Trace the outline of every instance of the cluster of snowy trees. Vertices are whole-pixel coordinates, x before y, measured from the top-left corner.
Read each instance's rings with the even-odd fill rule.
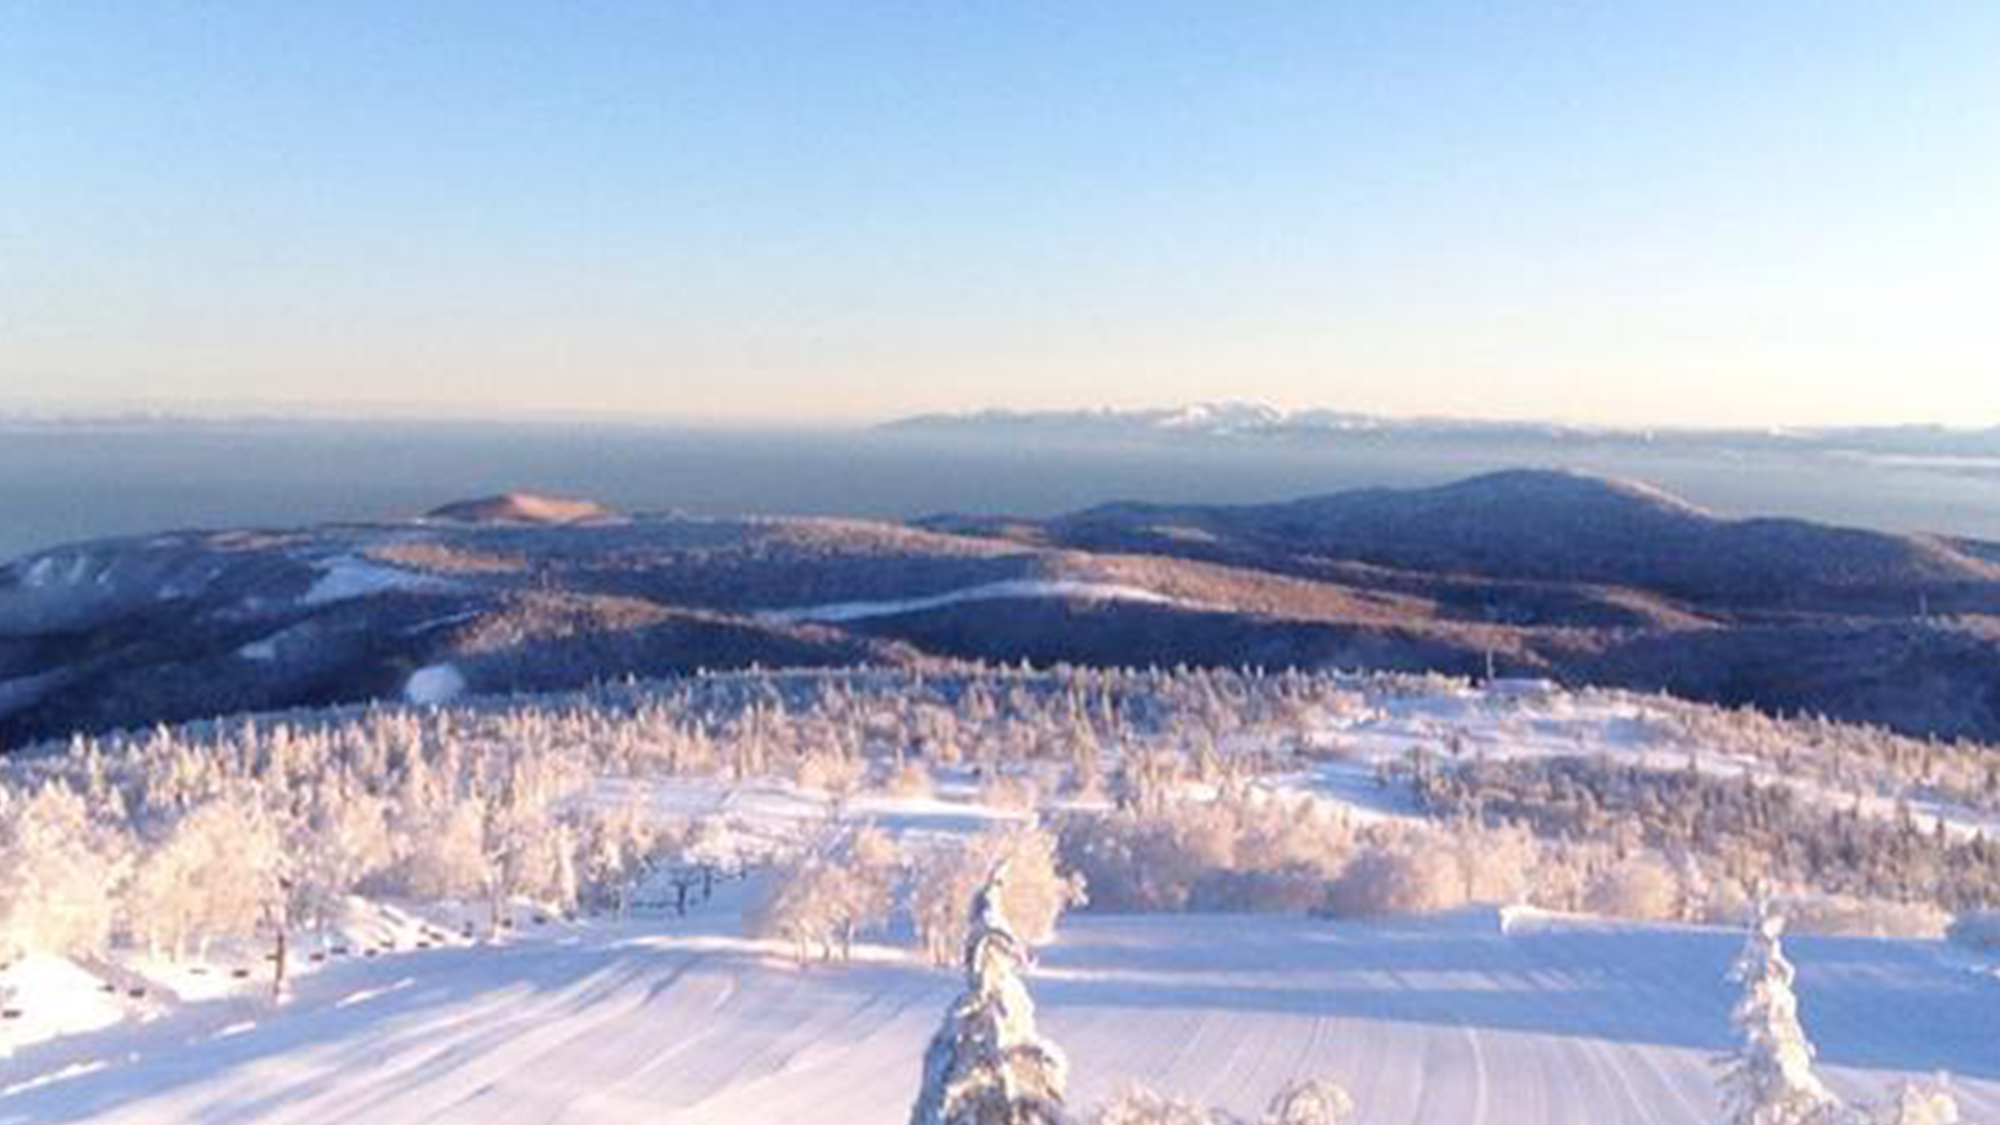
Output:
[[[1040,782],[1012,767],[1025,763],[1100,785],[1105,747],[1214,759],[1225,734],[1272,746],[1319,708],[1350,705],[1352,682],[1328,677],[1228,672],[1030,672],[974,667],[955,669],[733,674],[440,708],[373,706],[244,718],[88,738],[15,755],[0,774],[0,949],[91,956],[120,941],[170,955],[199,952],[214,940],[327,923],[354,891],[424,900],[536,901],[551,908],[614,907],[629,900],[632,883],[684,841],[652,819],[598,806],[587,795],[594,779],[622,776],[787,777],[841,797],[866,783],[915,791],[928,786],[931,766],[954,763],[983,773],[994,798],[1025,807],[1041,798]],[[844,856],[812,860],[813,877],[873,889],[880,879],[854,881],[852,867],[880,845],[857,839]],[[824,930],[787,921],[796,941],[826,948]],[[834,936],[866,928],[873,916],[863,900]],[[773,914],[793,920],[820,908],[788,904]],[[959,919],[926,928],[948,944]],[[916,885],[934,886],[944,874],[929,871]]]
[[[858,935],[887,923],[895,903],[894,894],[903,877],[904,857],[896,840],[878,827],[865,826],[855,830],[829,834],[771,870],[762,895],[746,915],[746,928],[751,935],[790,941],[801,961],[816,956],[823,959],[850,958]]]
[[[1147,811],[1077,812],[1057,818],[1063,864],[1081,874],[1091,889],[1090,908],[1108,911],[1321,912],[1339,916],[1368,917],[1431,912],[1473,904],[1534,903],[1556,908],[1645,917],[1669,917],[1642,890],[1653,868],[1639,861],[1615,865],[1598,845],[1566,845],[1539,840],[1524,827],[1460,820],[1444,823],[1389,821],[1365,825],[1310,797],[1242,790],[1207,799],[1171,800]]]
[[[961,945],[965,985],[930,1042],[924,1058],[922,1084],[910,1117],[911,1125],[1063,1125],[1075,1121],[1066,1104],[1069,1064],[1060,1048],[1037,1030],[1034,1005],[1022,977],[1031,960],[1031,943],[1015,925],[1009,908],[1017,867],[1005,857],[989,868],[975,894]],[[1087,1118],[1097,1125],[1239,1125],[1231,1115],[1133,1088]],[[1353,1110],[1346,1092],[1328,1081],[1312,1080],[1286,1087],[1273,1100],[1260,1125],[1345,1125]]]
[[[1434,912],[1470,905],[1521,904],[1641,920],[1741,924],[1759,891],[1781,896],[1798,925],[1811,932],[1887,936],[1938,936],[1952,917],[1934,905],[1836,893],[1810,881],[1781,879],[1778,865],[1746,863],[1728,835],[1657,841],[1614,816],[1591,833],[1547,828],[1525,812],[1506,818],[1433,797],[1437,820],[1357,822],[1347,811],[1306,796],[1248,786],[1223,789],[1214,796],[1180,795],[1142,806],[1064,812],[1052,818],[1062,869],[1079,874],[1091,890],[1087,909],[1111,912],[1316,912],[1348,918]]]
[[[1132,1086],[1096,1112],[1093,1125],[1344,1125],[1352,1119],[1353,1102],[1344,1089],[1323,1079],[1307,1079],[1282,1088],[1270,1101],[1263,1115],[1252,1123],[1226,1111],[1163,1095],[1143,1086]]]
[[[122,845],[116,834],[91,815],[82,795],[62,785],[45,785],[26,792],[0,789],[0,957],[36,950],[60,953],[101,950],[109,943]]]
[[[1668,869],[1682,876],[1676,895],[1684,905],[1671,916],[1702,917],[1739,912],[1744,888],[1764,884],[1784,885],[1856,901],[1912,904],[1907,917],[1928,916],[1931,931],[1942,929],[1945,914],[2000,904],[2000,842],[1982,833],[1954,835],[1939,822],[1921,826],[1906,804],[1893,816],[1876,815],[1853,804],[1837,809],[1803,798],[1792,785],[1718,776],[1691,769],[1652,769],[1592,756],[1464,762],[1415,770],[1418,800],[1436,816],[1529,825],[1543,838],[1610,840],[1624,856],[1645,852],[1677,858]]]
[[[1316,800],[1233,788],[1212,799],[1157,798],[1106,812],[1076,811],[1055,819],[1063,866],[1080,874],[1089,888],[1092,908],[1110,912],[1209,911],[1279,912],[1311,910],[1322,902],[1326,885],[1343,871],[1356,852],[1361,833],[1347,816]]]
[[[1472,696],[1462,681],[1419,677],[1214,670],[1019,670],[943,665],[937,668],[725,674],[438,708],[366,707],[238,719],[73,741],[10,758],[0,776],[0,949],[90,954],[120,941],[170,954],[197,951],[215,939],[329,922],[351,892],[437,899],[619,909],[648,870],[687,845],[684,827],[602,805],[592,788],[616,777],[786,778],[841,800],[868,788],[918,795],[943,767],[974,775],[993,804],[1027,811],[1059,793],[1072,805],[1113,807],[1053,821],[1051,883],[1080,874],[1097,909],[1300,910],[1385,914],[1483,901],[1522,901],[1646,917],[1739,918],[1758,880],[1840,893],[1816,908],[1842,927],[1910,929],[1907,917],[1881,918],[1877,898],[1971,909],[2000,898],[2000,849],[1984,838],[1948,839],[1918,830],[1911,818],[1815,813],[1774,787],[1591,766],[1462,762],[1417,777],[1437,824],[1361,828],[1334,815],[1257,793],[1257,776],[1296,768],[1329,751],[1325,731],[1415,698]],[[795,897],[766,904],[762,929],[822,956],[879,923],[883,900],[906,894],[929,956],[950,957],[963,916],[954,905],[983,858],[894,857],[881,839],[853,835],[810,850],[773,883]],[[1869,785],[1977,790],[1969,752],[1857,728],[1646,700],[1657,739],[1705,742]],[[1493,706],[1606,708],[1632,696],[1515,693],[1486,700]]]
[[[886,925],[900,898],[905,901],[921,953],[934,964],[951,964],[959,957],[967,939],[967,903],[973,901],[992,871],[1003,866],[1011,874],[999,892],[1014,931],[1033,944],[1050,940],[1063,910],[1086,901],[1084,880],[1058,868],[1056,839],[1049,831],[1031,823],[1004,824],[958,841],[938,841],[915,857],[905,855],[894,839],[877,827],[827,830],[770,870],[745,922],[751,935],[789,941],[800,958],[847,959],[859,934]]]
[[[501,719],[479,740],[413,713],[376,712],[357,722],[296,729],[284,724],[236,724],[222,738],[159,730],[115,749],[85,741],[67,755],[14,763],[0,787],[0,954],[39,952],[89,958],[118,943],[165,956],[203,955],[213,942],[331,925],[352,893],[488,903],[497,927],[503,903],[524,900],[555,911],[624,900],[628,886],[685,843],[681,832],[650,817],[588,800],[591,766],[584,756],[561,752],[519,717]]]
[[[1914,738],[1871,725],[1839,722],[1820,716],[1779,718],[1749,708],[1725,709],[1663,697],[1648,700],[1648,705],[1667,719],[1667,741],[1706,747],[1726,754],[1757,758],[1775,765],[1782,775],[1842,792],[1863,792],[1894,799],[1923,798],[1991,812],[2000,811],[2000,759],[1989,746],[1963,739],[1948,741]]]

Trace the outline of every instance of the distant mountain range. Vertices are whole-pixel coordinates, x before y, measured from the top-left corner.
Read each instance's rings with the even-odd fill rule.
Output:
[[[1001,409],[919,415],[890,422],[882,428],[893,432],[1007,436],[1040,435],[1073,439],[1272,438],[1303,440],[1358,439],[1461,439],[1539,444],[1632,443],[1652,446],[1675,445],[1974,456],[2000,456],[2000,425],[1984,428],[1957,428],[1935,425],[1874,427],[1742,429],[1642,428],[1574,425],[1557,422],[1385,416],[1331,409],[1289,409],[1247,401],[1225,401],[1166,408],[1021,411]]]
[[[1566,472],[1508,471],[1423,490],[1366,489],[1261,506],[1109,504],[1045,520],[985,514],[934,516],[908,524],[840,519],[723,519],[617,513],[587,502],[514,495],[454,503],[414,521],[170,534],[59,547],[0,567],[0,747],[89,730],[295,706],[574,687],[600,680],[753,665],[923,664],[952,658],[1132,666],[1188,664],[1376,668],[1522,676],[1670,691],[1693,698],[1876,722],[1908,731],[2000,741],[2000,544],[1886,533],[1789,520],[1726,520],[1643,484]]]
[[[1826,613],[1853,613],[1886,599],[1890,612],[1909,608],[1912,591],[1978,589],[2000,579],[1990,544],[1841,528],[1790,519],[1727,520],[1644,484],[1567,471],[1515,469],[1428,489],[1363,489],[1279,504],[1235,506],[1115,503],[1036,523],[1009,518],[935,516],[919,522],[926,528],[1078,549],[1197,558],[1313,578],[1340,578],[1358,565],[1438,576],[1474,576],[1505,581],[1613,586],[1733,610],[1803,608]]]

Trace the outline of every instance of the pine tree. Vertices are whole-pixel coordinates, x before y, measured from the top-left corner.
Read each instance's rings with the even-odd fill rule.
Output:
[[[1956,1101],[1940,1081],[1934,1084],[1904,1083],[1899,1087],[1894,1101],[1876,1108],[1873,1117],[1881,1125],[1957,1125],[1960,1119]]]
[[[1306,1080],[1288,1085],[1273,1098],[1264,1118],[1265,1125],[1343,1125],[1352,1118],[1354,1103],[1343,1088],[1327,1080]]]
[[[953,1004],[926,1052],[923,1087],[911,1115],[911,1125],[1059,1125],[1064,1121],[1065,1059],[1059,1048],[1039,1036],[1035,1028],[1033,1004],[1019,975],[1028,962],[1028,947],[1012,930],[1002,907],[1006,865],[1002,863],[978,894],[971,911],[971,928],[965,947],[966,990]]]
[[[24,952],[41,951],[70,957],[100,954],[109,943],[114,915],[113,889],[125,870],[114,834],[93,823],[87,803],[71,789],[51,782],[19,801],[0,788],[0,957],[10,958]]]
[[[1800,1023],[1794,989],[1795,970],[1784,955],[1781,942],[1785,918],[1761,909],[1730,977],[1743,986],[1743,993],[1731,1016],[1743,1039],[1724,1077],[1731,1125],[1825,1125],[1840,1120],[1840,1105],[1812,1071],[1815,1052]]]

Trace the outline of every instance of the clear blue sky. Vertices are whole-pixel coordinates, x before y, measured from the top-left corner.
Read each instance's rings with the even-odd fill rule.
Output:
[[[1155,403],[1233,396],[1374,410],[1628,422],[2000,421],[2000,3],[1694,0],[1674,3],[1001,2],[209,3],[12,0],[0,4],[0,401],[395,403],[451,410],[564,408],[700,418],[862,419],[924,408]]]

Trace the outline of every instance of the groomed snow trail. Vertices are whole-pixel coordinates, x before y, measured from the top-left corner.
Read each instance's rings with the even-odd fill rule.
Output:
[[[0,1087],[68,1066],[104,1065],[0,1098],[0,1123],[103,1122],[111,1125],[467,1122],[488,1125],[634,1122],[895,1125],[908,1113],[924,1044],[954,990],[954,977],[876,952],[854,965],[795,967],[741,941],[634,924],[505,947],[437,950],[342,965],[301,982],[302,994],[279,1014],[247,1001],[192,1007],[152,1025],[77,1036],[0,1062]],[[1193,916],[1072,919],[1031,980],[1044,1027],[1071,1055],[1074,1102],[1088,1107],[1132,1079],[1248,1113],[1291,1077],[1325,1073],[1352,1090],[1364,1125],[1705,1125],[1717,1119],[1713,1058],[1728,1047],[1726,967],[1740,940],[1729,932],[1553,922],[1503,936],[1488,913],[1370,927],[1292,918]],[[1903,1074],[1948,1067],[1969,1121],[2000,1119],[2000,982],[1952,967],[1932,944],[1801,938],[1795,942],[1806,1022],[1836,1089],[1878,1095]]]

